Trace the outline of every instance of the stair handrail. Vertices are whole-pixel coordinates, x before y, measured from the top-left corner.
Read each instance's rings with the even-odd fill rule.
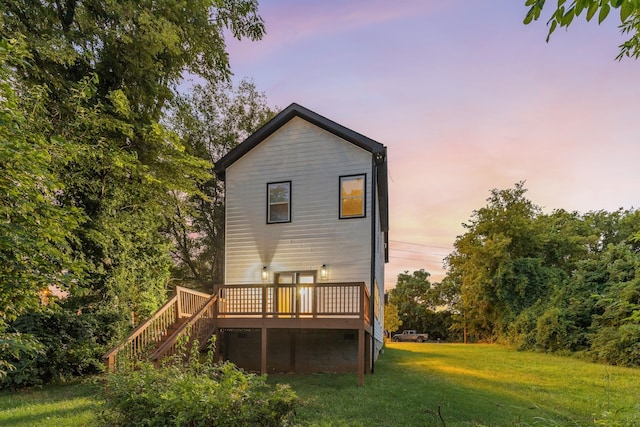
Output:
[[[177,317],[180,318],[192,316],[195,312],[207,302],[212,295],[181,286],[175,286],[175,292],[178,297]]]
[[[177,292],[173,297],[168,300],[165,304],[148,319],[133,330],[126,340],[126,341],[110,349],[103,357],[104,362],[108,372],[114,371],[115,365],[115,359],[118,353],[130,346],[128,354],[132,359],[136,357],[145,350],[148,350],[148,345],[156,343],[160,341],[161,335],[152,336],[140,345],[133,347],[135,340],[144,332],[158,319],[165,315],[166,312],[170,310],[175,315],[170,317],[175,317],[177,313],[178,295]],[[172,324],[176,319],[174,318]]]
[[[200,308],[206,304],[211,295],[180,286],[176,286],[174,292],[174,296],[170,299],[148,319],[133,330],[124,343],[116,346],[109,350],[103,357],[106,369],[109,373],[115,370],[116,358],[119,352],[128,348],[128,354],[131,359],[136,359],[142,354],[149,351],[151,347],[157,344],[166,334],[169,327],[182,317],[193,315],[187,308],[196,308],[199,304],[197,300],[203,301],[202,306]],[[184,307],[186,302],[185,295],[189,295],[194,298],[188,303],[189,307]],[[153,332],[155,322],[159,323],[159,327]],[[152,334],[145,334],[148,329],[152,330]],[[137,342],[138,337],[143,335],[141,342]]]
[[[149,360],[156,364],[164,357],[170,355],[171,350],[175,350],[175,347],[177,340],[188,332],[190,333],[189,342],[186,346],[190,347],[193,343],[194,335],[198,334],[200,330],[193,331],[193,328],[200,319],[207,313],[211,314],[211,319],[215,319],[215,313],[217,305],[218,296],[215,294],[210,297],[206,303],[183,324],[163,343],[153,352],[149,358]],[[200,342],[200,349],[206,345],[206,342]],[[198,339],[201,340],[203,336],[199,336]],[[208,331],[206,334],[211,335]]]

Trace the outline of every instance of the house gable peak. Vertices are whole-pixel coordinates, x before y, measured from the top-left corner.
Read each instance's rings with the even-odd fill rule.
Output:
[[[254,133],[230,151],[215,164],[214,171],[218,179],[225,180],[226,169],[274,133],[293,118],[298,117],[335,135],[363,149],[372,153],[376,158],[384,159],[386,156],[386,148],[381,144],[376,141],[343,126],[296,103],[292,103]]]

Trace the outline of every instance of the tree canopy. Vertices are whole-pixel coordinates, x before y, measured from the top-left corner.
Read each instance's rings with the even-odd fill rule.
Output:
[[[470,220],[465,226],[467,231],[456,239],[453,252],[446,260],[447,269],[446,288],[459,290],[459,298],[450,299],[454,314],[454,329],[467,331],[473,340],[510,342],[521,348],[548,351],[585,352],[595,359],[615,364],[640,366],[640,244],[635,237],[640,229],[640,212],[635,210],[599,211],[582,214],[557,210],[547,214],[525,197],[526,190],[522,182],[511,189],[492,190],[486,206],[473,212]]]
[[[621,33],[630,37],[619,46],[620,50],[617,60],[625,56],[637,59],[640,55],[640,2],[633,0],[573,0],[569,2],[565,0],[559,0],[548,21],[549,30],[547,40],[548,41],[552,33],[559,27],[569,27],[575,18],[583,16],[587,22],[597,16],[598,25],[614,13],[620,22]],[[528,24],[540,18],[542,12],[545,8],[546,0],[527,0],[525,4],[529,9],[524,19],[524,23]]]
[[[49,320],[65,318],[53,312],[55,305],[53,299],[46,310],[40,304],[40,291],[53,284],[70,293],[60,304],[68,313],[96,317],[82,325],[96,325],[95,319],[109,319],[96,342],[107,345],[131,324],[153,312],[165,299],[175,261],[171,228],[177,211],[186,212],[195,198],[207,199],[207,184],[211,179],[212,159],[195,151],[187,136],[171,125],[168,115],[185,72],[195,75],[214,87],[227,84],[231,71],[224,37],[259,39],[264,33],[264,24],[257,12],[257,0],[206,0],[190,2],[135,0],[104,2],[77,0],[30,2],[6,0],[0,10],[0,86],[0,143],[1,187],[0,261],[0,326],[11,323],[11,330],[40,321],[13,322],[18,316],[30,316],[36,308],[41,308]]]
[[[174,101],[168,124],[180,137],[189,153],[208,162],[211,167],[225,154],[276,114],[267,104],[266,95],[258,92],[252,81],[242,80],[235,89],[228,81],[195,86],[192,92],[178,96]],[[213,291],[213,285],[223,282],[224,236],[224,186],[214,175],[198,184],[198,192],[189,196],[177,195],[174,213],[169,230],[174,241],[173,256],[178,261],[173,270],[174,277],[207,291]]]
[[[54,196],[56,206],[79,211],[75,218],[85,218],[77,227],[64,227],[73,233],[73,257],[83,261],[86,273],[78,283],[86,291],[74,293],[71,299],[83,310],[97,310],[107,305],[147,315],[163,300],[172,262],[167,229],[177,193],[188,195],[200,193],[199,184],[210,178],[211,163],[192,154],[177,135],[164,124],[166,112],[184,72],[195,74],[214,84],[228,79],[230,72],[224,37],[227,28],[234,37],[261,38],[265,27],[257,12],[257,2],[253,0],[202,1],[185,3],[170,1],[130,1],[99,3],[79,0],[27,3],[9,0],[3,3],[1,37],[7,40],[23,40],[26,60],[13,66],[19,94],[28,94],[39,88],[43,92],[39,133],[46,139],[65,142],[71,149],[63,157],[44,160],[54,166],[56,178],[65,185]]]
[[[85,219],[81,211],[72,206],[61,206],[55,202],[57,194],[65,189],[55,172],[54,161],[69,156],[69,145],[59,138],[48,138],[39,129],[47,126],[43,106],[47,95],[39,85],[19,93],[15,90],[18,83],[15,73],[15,67],[26,62],[27,53],[22,40],[0,40],[0,171],[0,256],[0,331],[4,322],[12,321],[26,310],[36,308],[40,303],[40,291],[50,285],[67,286],[71,284],[71,277],[77,266],[71,254],[73,245],[72,234]]]
[[[419,332],[426,333],[433,339],[444,339],[448,337],[451,324],[451,313],[442,306],[445,302],[440,284],[438,283],[433,284],[429,281],[430,273],[423,269],[410,273],[405,272],[398,275],[396,287],[391,290],[389,294],[388,310],[392,312],[395,306],[400,323],[404,329],[414,329]]]

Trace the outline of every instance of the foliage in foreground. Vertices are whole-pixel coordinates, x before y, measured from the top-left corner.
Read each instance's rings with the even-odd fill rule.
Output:
[[[441,426],[438,407],[447,427],[494,426],[625,426],[640,426],[640,404],[637,398],[640,370],[589,363],[575,359],[530,352],[519,352],[500,345],[483,345],[391,343],[376,363],[375,374],[365,376],[365,387],[358,387],[356,374],[269,375],[268,384],[287,383],[305,403],[296,407],[296,415],[291,424],[301,426],[359,426],[376,427],[399,426]],[[0,392],[0,425],[9,427],[99,426],[95,417],[102,409],[103,401],[99,396],[97,383],[84,381],[63,385],[49,385],[19,392]]]
[[[0,359],[12,366],[0,379],[0,388],[15,389],[52,382],[66,381],[76,377],[103,373],[102,355],[109,346],[110,337],[116,334],[112,329],[117,324],[118,314],[115,310],[104,310],[98,313],[78,313],[58,308],[43,307],[21,316],[12,324],[13,333],[0,338]],[[4,339],[20,340],[12,345],[3,345]]]
[[[268,426],[284,426],[292,416],[299,399],[288,385],[280,384],[272,387],[266,383],[266,377],[246,373],[229,362],[212,363],[213,355],[209,353],[205,362],[200,362],[194,356],[186,367],[182,361],[182,357],[173,358],[162,367],[155,369],[148,363],[140,364],[136,370],[127,370],[109,375],[105,392],[106,403],[100,418],[105,425],[114,426]]]
[[[574,0],[568,3],[564,0],[559,0],[555,6],[551,6],[552,13],[547,23],[549,27],[547,42],[555,30],[559,27],[568,28],[575,19],[582,16],[589,22],[596,16],[599,25],[613,12],[615,21],[618,15],[620,23],[619,27],[621,34],[630,38],[619,46],[620,51],[616,59],[620,59],[626,56],[636,59],[640,58],[640,2],[628,0]],[[544,8],[546,0],[526,0],[525,4],[529,9],[524,19],[524,23],[528,24],[539,19]]]

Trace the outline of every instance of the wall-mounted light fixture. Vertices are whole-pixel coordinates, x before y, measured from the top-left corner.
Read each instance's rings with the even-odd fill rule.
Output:
[[[326,263],[321,266],[320,273],[320,279],[323,280],[327,280],[328,274]]]
[[[263,266],[261,274],[261,277],[263,281],[268,281],[269,277],[269,273],[267,267],[268,266]]]

